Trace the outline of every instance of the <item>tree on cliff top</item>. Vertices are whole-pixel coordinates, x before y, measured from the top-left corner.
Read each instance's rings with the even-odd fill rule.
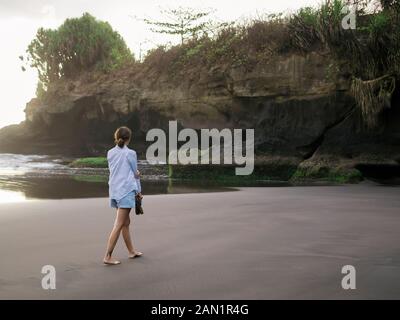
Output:
[[[122,38],[107,22],[99,21],[89,14],[85,13],[79,18],[74,18],[68,19],[56,30],[40,28],[37,32],[36,36],[29,45],[27,51],[26,62],[32,67],[38,69],[39,81],[46,87],[52,82],[62,77],[72,77],[83,71],[96,69],[106,71],[114,69],[133,59],[133,56]],[[25,58],[20,57],[22,61]]]
[[[160,33],[180,36],[181,44],[188,38],[193,37],[206,32],[208,28],[212,25],[211,21],[203,21],[203,19],[211,14],[213,10],[200,11],[190,8],[179,7],[175,9],[163,9],[159,12],[164,16],[165,21],[156,21],[146,18],[142,19],[146,24],[151,26],[151,32]]]

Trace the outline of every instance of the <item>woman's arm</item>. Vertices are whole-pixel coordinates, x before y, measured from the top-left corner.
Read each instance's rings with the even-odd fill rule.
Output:
[[[135,151],[131,150],[131,152],[129,152],[129,159],[128,157],[129,163],[134,174],[135,179],[137,184],[138,189],[138,193],[142,193],[141,192],[140,173],[137,166],[137,156]]]

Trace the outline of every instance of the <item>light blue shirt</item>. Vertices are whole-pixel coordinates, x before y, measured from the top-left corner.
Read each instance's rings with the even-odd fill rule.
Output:
[[[125,145],[122,149],[116,145],[116,146],[107,152],[107,158],[109,170],[109,195],[111,199],[120,200],[130,192],[134,190],[141,193],[140,179],[135,178],[135,174],[137,170],[137,157],[136,152]]]

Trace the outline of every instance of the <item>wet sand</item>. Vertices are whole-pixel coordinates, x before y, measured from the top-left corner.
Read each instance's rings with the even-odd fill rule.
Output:
[[[150,195],[145,198],[143,216],[133,216],[133,232],[136,245],[145,256],[128,261],[121,236],[114,255],[122,260],[122,265],[110,267],[101,264],[109,231],[113,224],[114,212],[108,205],[108,198],[57,200],[44,200],[0,204],[0,299],[286,299],[379,299],[400,297],[400,188],[363,185],[319,187],[244,188],[239,191],[195,194]],[[56,267],[56,290],[42,290],[41,285],[41,267],[49,264]],[[341,285],[341,267],[352,264],[356,269],[356,290],[342,290]]]

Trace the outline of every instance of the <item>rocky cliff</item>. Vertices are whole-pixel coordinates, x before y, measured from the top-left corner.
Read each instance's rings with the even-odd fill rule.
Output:
[[[278,56],[250,70],[240,67],[217,66],[210,68],[198,66],[191,71],[173,72],[161,72],[150,66],[134,66],[105,75],[94,74],[84,74],[74,79],[63,79],[52,85],[44,99],[33,98],[25,107],[26,120],[20,124],[6,127],[0,130],[0,152],[82,155],[100,155],[113,145],[112,134],[117,126],[126,125],[132,128],[134,133],[134,146],[142,155],[146,145],[145,138],[146,132],[152,128],[167,128],[168,120],[178,120],[180,127],[201,128],[255,128],[256,152],[259,159],[285,158],[302,165],[331,163],[354,166],[373,163],[398,164],[400,157],[400,98],[397,92],[393,97],[392,108],[384,112],[385,124],[379,132],[364,130],[360,124],[358,111],[353,100],[348,93],[349,82],[344,75],[330,72],[330,57],[314,53],[303,55],[292,54]]]

